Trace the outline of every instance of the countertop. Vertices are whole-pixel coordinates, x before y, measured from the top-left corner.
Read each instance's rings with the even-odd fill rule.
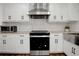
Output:
[[[32,31],[20,31],[16,32],[10,32],[12,33],[6,32],[0,32],[0,34],[28,34]],[[70,32],[58,31],[48,31],[51,33],[79,33],[79,32],[72,31]]]
[[[78,46],[79,46],[79,44],[77,44],[78,42],[77,43],[76,39],[77,41],[76,36],[78,36],[79,36],[79,32],[78,35],[76,34],[78,33],[74,32],[72,33],[65,33],[64,36],[64,40],[66,40]]]
[[[79,33],[79,32],[75,31],[66,32],[62,31],[48,31],[51,33]]]
[[[24,31],[20,32],[10,32],[12,33],[6,32],[0,32],[0,34],[29,34],[31,32],[27,31],[22,32]]]

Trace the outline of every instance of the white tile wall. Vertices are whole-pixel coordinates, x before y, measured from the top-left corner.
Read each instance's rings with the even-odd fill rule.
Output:
[[[28,23],[4,23],[4,25],[14,25],[18,26],[18,31],[25,31],[38,30],[43,30],[56,31],[64,31],[64,25],[65,27],[66,23],[48,23],[48,19],[30,19],[30,22]]]
[[[79,22],[71,22],[70,25],[71,31],[75,31],[79,32]]]

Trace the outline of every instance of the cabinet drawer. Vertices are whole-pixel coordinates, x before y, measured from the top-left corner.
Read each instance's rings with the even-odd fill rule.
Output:
[[[24,38],[29,37],[29,34],[17,34],[17,37]]]
[[[62,32],[61,34],[57,33],[56,33],[54,33],[54,36],[63,36]]]
[[[3,38],[7,38],[9,36],[6,34],[2,34],[1,37]]]

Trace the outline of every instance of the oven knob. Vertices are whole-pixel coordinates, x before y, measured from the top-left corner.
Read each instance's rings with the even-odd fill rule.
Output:
[[[38,48],[40,49],[40,45]]]
[[[48,45],[43,45],[46,47]]]

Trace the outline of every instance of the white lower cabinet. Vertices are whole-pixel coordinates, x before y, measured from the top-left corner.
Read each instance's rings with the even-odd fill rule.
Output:
[[[9,43],[9,39],[11,38],[8,38],[8,35],[3,34],[1,35],[0,36],[0,53],[5,53],[6,52],[7,54],[10,50]],[[8,52],[8,50],[9,50],[9,51]]]
[[[74,54],[71,53],[73,52],[72,49],[72,45],[70,44],[71,43],[65,40],[64,41],[64,46],[63,44],[65,54],[70,56]]]
[[[29,40],[30,42],[29,38],[29,34],[3,34],[1,35],[0,36],[0,53],[30,53],[30,45]]]
[[[63,51],[63,34],[61,33],[50,33],[50,53],[62,53]]]
[[[68,41],[64,40],[64,47],[63,45],[64,49],[64,53],[69,56],[79,56],[79,46],[75,45],[75,44]]]
[[[16,50],[17,53],[29,53],[30,51],[30,43],[29,36],[25,34],[26,35],[23,34],[18,35],[16,38],[17,38],[16,42],[17,40],[16,47],[17,47]]]

